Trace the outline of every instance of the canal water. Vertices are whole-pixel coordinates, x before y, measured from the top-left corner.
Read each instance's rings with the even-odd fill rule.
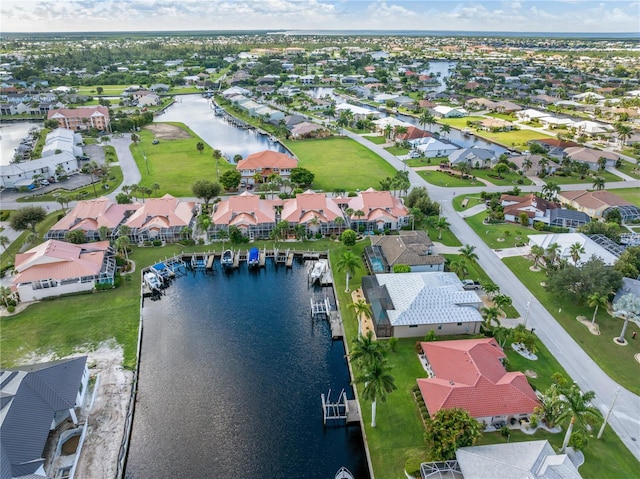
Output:
[[[333,388],[333,398],[343,388],[353,398],[342,341],[332,341],[328,322],[310,317],[310,299],[327,297],[335,304],[332,288],[309,287],[305,267],[295,262],[291,269],[268,262],[266,268],[256,271],[242,267],[228,273],[218,268],[213,275],[191,272],[175,281],[158,302],[145,299],[143,311],[144,325],[137,404],[125,477],[132,479],[163,478],[205,478],[244,477],[267,478],[333,478],[339,467],[346,466],[360,479],[369,478],[360,425],[324,427],[320,395]]]
[[[19,122],[9,122],[0,124],[0,165],[8,165],[11,161],[15,153],[15,149],[19,146],[21,140],[26,137],[30,129],[36,127],[41,128],[43,124],[42,122],[35,122],[21,121]]]
[[[230,159],[239,154],[244,158],[250,154],[266,150],[286,152],[280,143],[269,141],[268,136],[261,134],[254,130],[246,130],[235,127],[220,117],[215,116],[208,100],[200,95],[182,95],[176,97],[176,102],[161,115],[155,117],[154,122],[181,122],[185,124],[206,142],[212,148],[220,150],[225,157]]]

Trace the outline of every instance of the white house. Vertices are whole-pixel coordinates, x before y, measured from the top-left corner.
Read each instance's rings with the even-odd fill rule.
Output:
[[[0,171],[0,186],[7,188],[19,188],[22,186],[31,186],[34,175],[43,175],[44,178],[55,176],[57,171],[64,170],[64,174],[68,174],[79,170],[78,159],[71,153],[66,151],[61,153],[51,155],[40,159],[17,163],[13,163],[2,167]]]
[[[43,157],[51,156],[63,152],[68,152],[77,157],[82,156],[82,148],[83,140],[81,134],[75,132],[71,130],[63,128],[56,128],[56,129],[47,134],[41,155]]]
[[[601,258],[607,265],[613,265],[617,260],[617,256],[612,253],[582,233],[561,233],[559,234],[551,234],[529,235],[529,243],[531,246],[536,245],[541,247],[546,251],[550,246],[554,244],[558,246],[558,257],[561,259],[567,259],[572,265],[571,250],[571,246],[577,243],[584,249],[584,253],[580,253],[579,265],[587,261],[594,255]]]
[[[524,121],[526,122],[545,117],[549,116],[548,113],[544,113],[534,109],[527,109],[516,112],[517,117],[520,121]]]
[[[434,113],[438,116],[444,118],[458,118],[468,116],[468,111],[463,108],[439,105],[433,108]]]
[[[458,147],[452,144],[443,142],[431,137],[427,137],[417,140],[413,140],[416,142],[415,147],[416,150],[420,151],[423,156],[431,158],[436,157],[444,157],[448,156],[455,151],[459,149]]]

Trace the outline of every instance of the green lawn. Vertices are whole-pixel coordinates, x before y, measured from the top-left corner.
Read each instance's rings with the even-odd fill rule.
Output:
[[[621,160],[621,166],[617,170],[631,177],[636,179],[640,179],[640,168],[634,163],[629,162],[625,160]]]
[[[591,319],[593,313],[593,309],[566,299],[562,299],[547,291],[539,284],[547,279],[545,271],[533,272],[528,269],[532,262],[524,258],[518,257],[502,259],[505,263],[528,289],[544,306],[595,362],[614,380],[636,394],[640,394],[640,383],[637,372],[637,363],[634,358],[634,354],[640,353],[640,341],[629,341],[629,345],[622,347],[615,344],[613,338],[619,336],[623,323],[621,319],[611,317],[603,308],[599,311],[596,321],[600,328],[601,335],[591,335],[585,326],[576,321],[576,316],[581,315]],[[626,335],[629,339],[633,331],[638,331],[638,327],[630,321]]]
[[[364,190],[370,187],[378,189],[380,181],[387,177],[394,177],[396,170],[389,163],[362,145],[348,138],[328,138],[298,141],[284,141],[285,145],[300,159],[299,166],[308,169],[316,175],[312,187],[317,190],[332,191],[339,189],[343,189],[347,191]]]
[[[532,234],[542,234],[531,228],[524,227],[520,225],[509,223],[487,225],[483,224],[483,220],[487,217],[487,212],[483,212],[466,218],[467,223],[488,246],[493,249],[502,249],[514,247],[518,243],[528,241],[528,236]],[[505,241],[498,241],[498,238],[503,238]]]
[[[475,182],[470,179],[462,179],[457,176],[451,176],[443,172],[435,170],[419,170],[415,172],[426,181],[431,184],[442,187],[469,187],[483,185],[479,182]]]
[[[608,191],[615,194],[623,198],[631,203],[635,205],[640,206],[640,188],[627,188],[623,189],[613,189]]]
[[[170,140],[162,140],[159,144],[153,145],[154,134],[150,131],[143,129],[139,132],[141,140],[137,145],[132,144],[130,148],[142,176],[141,185],[148,187],[155,183],[160,185],[159,195],[169,193],[177,197],[192,196],[191,185],[197,180],[201,179],[216,180],[216,162],[212,156],[213,150],[217,145],[209,146],[192,131],[180,123],[170,123],[190,133],[190,138]],[[234,168],[222,157],[219,161],[220,174]],[[199,153],[196,148],[197,142],[202,142],[206,145],[203,151]]]
[[[548,176],[543,179],[545,181],[552,181],[560,185],[567,184],[574,184],[581,183],[585,184],[587,188],[591,188],[593,184],[595,176],[588,175],[582,179],[579,174],[573,174],[570,176],[566,176],[554,175]],[[614,182],[621,181],[621,178],[616,175],[607,171],[602,172],[594,173],[596,176],[600,176],[604,178],[606,182]]]
[[[453,206],[456,211],[463,211],[464,209],[468,209],[479,204],[484,204],[485,200],[483,200],[480,196],[475,194],[474,195],[468,194],[470,195],[458,195],[453,198],[452,202]],[[466,208],[462,208],[462,202],[466,199],[468,200]]]
[[[7,267],[14,264],[15,255],[20,252],[21,249],[29,234],[29,231],[24,231],[0,254],[0,270],[3,270]],[[36,228],[37,233],[41,239],[47,231],[58,221],[58,215],[62,212],[56,211],[48,214],[44,221],[39,224]],[[4,350],[0,347],[0,351],[4,354]]]
[[[462,244],[454,234],[450,230],[446,229],[439,231],[432,227],[427,227],[420,228],[426,231],[429,237],[435,242],[439,242],[446,246],[462,246]]]
[[[439,165],[440,158],[428,158],[423,157],[419,158],[413,158],[405,160],[405,162],[408,166],[413,168],[417,167],[430,166],[435,166]],[[446,158],[444,158],[444,159],[446,163]]]
[[[389,147],[385,148],[386,151],[395,156],[403,156],[408,154],[410,150],[410,149],[402,147],[396,146],[391,146],[393,147]]]
[[[470,175],[475,175],[476,177],[481,178],[497,186],[517,186],[530,185],[534,183],[529,178],[522,176],[515,172],[511,171],[504,173],[502,179],[494,178],[498,175],[493,170],[489,169],[473,169]],[[518,183],[518,179],[522,181],[522,183]]]
[[[385,144],[388,140],[388,139],[382,136],[367,135],[363,135],[363,138],[373,143],[378,145]]]

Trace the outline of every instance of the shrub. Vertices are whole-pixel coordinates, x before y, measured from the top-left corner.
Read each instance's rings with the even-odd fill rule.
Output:
[[[162,246],[162,241],[160,240],[153,240],[152,244],[154,245],[152,246]]]
[[[389,347],[392,352],[396,352],[397,345],[398,341],[398,338],[396,337],[391,337],[389,340]]]
[[[410,457],[405,463],[405,470],[408,475],[415,477],[417,477],[420,473],[421,460],[414,457]]]
[[[7,309],[8,313],[12,313],[15,312],[15,306],[11,305],[7,307]]]

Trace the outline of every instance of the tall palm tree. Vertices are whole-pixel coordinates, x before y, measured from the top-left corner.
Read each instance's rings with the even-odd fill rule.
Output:
[[[614,125],[621,148],[625,146],[626,142],[631,136],[633,131],[631,127],[619,122]]]
[[[349,357],[353,365],[359,369],[363,369],[375,362],[384,360],[386,350],[383,345],[373,337],[373,331],[368,331],[366,336],[360,335],[353,339]]]
[[[600,176],[598,176],[594,178],[593,184],[593,188],[599,191],[605,188],[605,178]]]
[[[212,155],[215,160],[216,164],[216,181],[219,182],[219,161],[222,156],[222,152],[218,149],[214,149]]]
[[[556,183],[552,181],[548,181],[542,188],[542,192],[546,199],[551,201],[554,200],[557,195],[560,191],[560,186]]]
[[[0,245],[3,249],[7,250],[6,249],[11,242],[9,238],[5,235],[0,235]]]
[[[160,188],[160,185],[157,183],[153,183],[150,188],[153,194],[155,195]]]
[[[568,388],[561,389],[562,411],[558,417],[559,424],[569,421],[562,447],[560,452],[564,452],[568,444],[576,422],[581,426],[592,425],[598,420],[603,417],[599,410],[590,404],[596,394],[592,391],[582,392],[576,384],[573,384]]]
[[[356,255],[349,251],[342,254],[336,264],[337,270],[341,272],[344,271],[346,274],[346,287],[345,292],[349,293],[349,281],[351,277],[355,274],[356,269],[360,267],[360,261]]]
[[[450,266],[450,270],[456,274],[461,280],[466,277],[468,273],[468,266],[467,262],[465,258],[461,257],[457,262],[453,262]]]
[[[549,163],[549,159],[543,156],[540,159],[538,162],[538,166],[540,167],[541,171],[546,172],[546,167],[547,167]]]
[[[439,232],[438,236],[438,240],[442,240],[442,231],[449,228],[451,226],[450,225],[446,218],[441,216],[442,217],[439,217],[435,226],[436,228]]]
[[[539,261],[544,255],[544,248],[540,246],[534,244],[531,248],[531,255],[533,256],[534,260],[534,267],[538,266]]]
[[[594,311],[591,324],[594,324],[598,310],[600,306],[606,307],[608,303],[608,299],[606,295],[603,295],[597,292],[595,292],[587,297],[588,302],[588,306],[594,308]]]
[[[429,111],[425,109],[421,115],[418,120],[418,123],[423,126],[428,125],[428,128],[430,132],[431,130],[431,125],[435,124],[436,123],[436,119],[435,118]]]
[[[370,400],[372,404],[372,418],[371,427],[376,428],[376,421],[377,401],[386,402],[386,395],[397,389],[394,378],[390,373],[390,367],[385,359],[380,359],[373,362],[366,366],[362,372],[358,377],[358,380],[365,383],[362,394],[362,397],[366,400]]]
[[[598,170],[600,172],[601,172],[605,170],[607,163],[607,159],[603,157],[601,157],[597,160]]]
[[[362,330],[361,320],[363,316],[370,319],[372,318],[372,310],[370,305],[366,303],[363,299],[359,299],[357,302],[351,303],[347,306],[354,310],[354,317],[357,321],[358,327],[358,336],[361,336]]]
[[[499,316],[500,316],[500,309],[494,306],[489,306],[491,307],[486,307],[481,310],[482,315],[485,320],[485,324],[483,326],[486,330],[491,330],[493,322],[495,322],[497,326],[500,326]]]
[[[577,242],[570,246],[570,255],[573,261],[575,266],[577,266],[577,263],[580,259],[581,255],[585,253],[585,249],[581,243]]]
[[[546,254],[547,259],[548,263],[552,265],[556,263],[558,259],[558,256],[560,253],[561,248],[559,244],[554,242],[555,243],[553,243],[547,247]]]
[[[463,246],[459,249],[460,256],[461,255],[467,262],[471,263],[474,263],[479,259],[477,254],[475,252],[476,246],[475,246],[467,244]]]
[[[115,244],[116,250],[119,251],[125,255],[125,258],[128,262],[128,247],[130,243],[129,237],[127,236],[121,236],[116,239]]]
[[[451,131],[451,127],[450,125],[445,123],[440,126],[440,131],[446,135],[448,135]]]
[[[506,315],[505,309],[512,304],[512,298],[504,294],[499,294],[494,297],[493,300],[495,304],[501,312],[505,314]]]

